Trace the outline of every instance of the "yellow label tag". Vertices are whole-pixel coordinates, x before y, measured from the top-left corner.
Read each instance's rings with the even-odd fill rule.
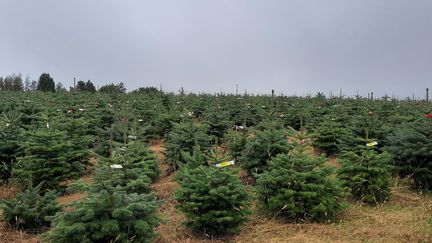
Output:
[[[366,146],[368,147],[372,147],[377,145],[379,143],[375,141],[373,142],[367,143]]]
[[[225,167],[236,164],[234,162],[234,160],[230,160],[232,161],[226,161],[216,164],[215,165],[215,166],[220,168]]]

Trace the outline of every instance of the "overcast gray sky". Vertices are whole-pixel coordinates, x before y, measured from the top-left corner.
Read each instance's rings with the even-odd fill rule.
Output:
[[[353,95],[357,91],[365,96],[370,90],[381,96],[385,92],[402,97],[409,96],[414,92],[422,97],[427,86],[432,87],[432,0],[332,0],[215,0],[211,1],[161,0],[154,1],[112,0],[0,0],[0,76],[15,73],[29,74],[32,79],[37,79],[42,72],[49,72],[53,78],[68,87],[73,83],[73,78],[91,80],[97,85],[123,81],[129,90],[144,86],[158,86],[161,82],[165,90],[176,91],[182,86],[188,91],[217,91],[234,92],[237,83],[240,89],[258,93],[269,93],[273,87],[278,93],[302,95],[319,91],[338,93],[341,88],[346,95]]]

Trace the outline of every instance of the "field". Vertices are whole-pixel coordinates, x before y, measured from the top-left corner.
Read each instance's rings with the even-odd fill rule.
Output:
[[[71,217],[71,232],[75,232],[72,223],[97,222],[96,216],[89,220],[73,216],[74,210],[83,209],[98,213],[90,204],[70,204],[105,199],[99,192],[105,190],[111,193],[106,201],[117,200],[110,195],[125,195],[122,202],[134,194],[155,196],[159,203],[146,217],[159,216],[160,220],[151,227],[156,233],[150,242],[432,242],[432,197],[429,191],[432,186],[427,179],[432,177],[432,130],[431,119],[424,116],[432,111],[432,105],[425,101],[352,98],[305,97],[166,94],[153,90],[149,92],[131,94],[75,93],[0,93],[0,133],[0,159],[4,167],[1,171],[3,183],[0,187],[0,198],[10,200],[18,194],[43,182],[41,195],[53,190],[57,192],[55,202],[63,206],[60,210]],[[288,217],[290,211],[284,206],[276,212],[263,207],[259,197],[261,178],[255,172],[266,174],[275,168],[276,159],[290,158],[312,167],[297,167],[296,175],[309,174],[311,183],[315,181],[317,173],[327,173],[322,182],[338,185],[344,178],[339,169],[357,165],[355,172],[364,171],[363,164],[354,162],[355,155],[372,162],[367,165],[369,173],[361,174],[370,185],[358,198],[346,183],[343,187],[351,193],[342,194],[342,186],[334,188],[337,204],[344,205],[330,216],[330,204],[325,214],[308,217],[301,213]],[[184,223],[189,215],[178,207],[183,203],[190,203],[179,198],[178,191],[188,189],[181,178],[199,176],[193,170],[200,167],[204,173],[235,174],[232,184],[239,183],[232,193],[243,187],[247,192],[248,202],[234,202],[251,211],[235,233],[210,233],[212,229],[187,227]],[[15,215],[16,220],[2,221],[0,227],[0,242],[39,242],[60,240],[64,232],[54,230],[70,222],[57,223],[37,221],[37,227],[28,227],[28,216],[3,207],[2,214]],[[122,217],[114,217],[115,203],[106,207],[103,216],[110,215],[117,220],[113,236],[106,232],[103,241],[123,241],[143,242],[151,238],[134,238],[139,230],[120,238]],[[296,206],[309,210],[306,197],[297,197]],[[214,165],[226,160],[235,160],[235,165],[217,169]],[[153,200],[143,197],[138,202],[152,208]],[[322,202],[327,202],[326,192],[320,191],[316,197]],[[55,232],[54,238],[45,238],[48,232]],[[373,195],[373,202],[366,200],[364,195]],[[123,170],[116,170],[112,165],[120,165]],[[205,161],[195,166],[197,158]],[[131,217],[126,222],[142,219]],[[132,201],[120,207],[128,208]],[[101,232],[105,222],[99,222]],[[345,155],[350,152],[354,154],[350,158]],[[379,184],[379,189],[370,189]],[[58,212],[58,221],[63,213]]]

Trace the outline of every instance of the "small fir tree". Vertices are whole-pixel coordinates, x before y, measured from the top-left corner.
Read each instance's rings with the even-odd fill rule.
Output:
[[[9,113],[3,113],[0,122],[0,181],[6,182],[10,178],[11,174],[12,167],[15,163],[20,154],[20,145],[19,147],[21,130],[19,128],[19,121],[21,116],[13,111]]]
[[[247,141],[246,134],[245,132],[229,131],[229,132],[225,134],[225,141],[229,150],[231,156],[237,161],[241,158],[242,155],[246,148]]]
[[[19,193],[12,200],[1,200],[0,207],[3,211],[2,217],[4,221],[8,223],[12,226],[21,229],[33,229],[49,227],[51,222],[51,218],[57,213],[61,211],[61,206],[56,203],[56,191],[51,191],[44,193],[41,191],[42,183],[33,188],[29,188],[24,191]]]
[[[155,158],[151,151],[148,150],[144,144],[137,142],[131,142],[126,145],[114,149],[110,158],[100,158],[100,166],[103,170],[108,169],[113,165],[120,166],[121,168],[111,171],[112,175],[107,181],[103,173],[103,178],[99,178],[99,172],[94,176],[94,180],[101,183],[109,184],[118,189],[120,189],[129,193],[146,193],[150,192],[150,185],[153,179],[155,179],[159,173],[159,169]]]
[[[203,166],[201,162],[205,160],[199,150],[195,150],[195,154],[187,156],[186,159],[195,158],[182,167],[176,179],[182,187],[176,192],[175,197],[179,203],[178,207],[187,217],[186,225],[192,229],[211,234],[236,233],[239,229],[239,226],[246,220],[249,213],[248,207],[250,199],[246,187],[242,184],[235,171],[228,168],[219,168]]]
[[[156,214],[156,210],[160,204],[156,199],[154,194],[146,194],[128,193],[105,181],[110,181],[113,176],[112,171],[118,169],[103,169],[98,171],[99,180],[89,186],[87,190],[87,197],[68,205],[73,210],[57,214],[52,224],[53,229],[43,236],[47,241],[54,242],[64,243],[75,242],[151,242],[155,235],[154,228],[161,222]]]
[[[70,141],[68,141],[66,134],[60,131],[52,131],[45,129],[26,133],[28,140],[22,143],[22,148],[24,152],[24,156],[19,159],[12,169],[13,176],[25,187],[36,185],[43,181],[46,181],[42,186],[43,189],[53,189],[58,188],[61,182],[67,179],[76,178],[83,173],[85,161],[82,161],[84,153],[88,153],[87,151],[77,150],[77,147]]]
[[[315,158],[307,155],[308,143],[299,143],[291,154],[280,154],[276,156],[270,161],[268,170],[258,176],[257,183],[257,191],[259,200],[262,206],[269,211],[295,221],[322,221],[329,220],[344,207],[343,199],[345,195],[337,180],[331,178],[332,168],[322,166],[325,160],[321,157]],[[304,136],[300,134],[298,141],[305,141]]]
[[[283,153],[287,153],[290,147],[288,143],[287,132],[284,130],[277,129],[276,127],[271,126],[261,131],[256,131],[251,140],[247,142],[246,148],[242,160],[242,164],[243,168],[247,170],[249,174],[258,174],[262,173],[267,170],[268,163],[272,158],[278,154]]]
[[[387,201],[390,195],[390,191],[389,186],[391,177],[390,173],[391,169],[390,162],[390,156],[387,152],[379,153],[370,149],[364,149],[360,156],[353,152],[348,152],[343,154],[341,162],[342,166],[338,171],[338,176],[342,182],[342,185],[349,189],[354,199],[359,200],[366,203],[375,204]]]
[[[189,121],[175,124],[173,130],[168,134],[165,147],[166,147],[167,162],[174,168],[177,169],[180,164],[187,163],[182,156],[182,152],[193,152],[194,146],[199,145],[203,152],[208,148],[212,140],[210,136],[206,134],[207,128],[206,126],[202,126],[196,125]]]
[[[395,130],[394,134],[389,137],[389,144],[388,151],[391,153],[393,161],[397,171],[401,177],[411,177],[414,182],[414,187],[418,189],[425,189],[429,190],[432,189],[432,119],[425,118],[414,122],[404,127]]]
[[[340,153],[342,149],[342,145],[341,145],[344,136],[351,136],[350,132],[346,129],[342,127],[342,124],[329,118],[324,120],[315,131],[316,137],[314,142],[314,146],[324,152],[327,156],[336,155]]]
[[[122,147],[123,158],[125,162],[133,168],[139,169],[143,173],[149,177],[153,180],[156,179],[160,172],[159,164],[153,152],[149,149],[147,144],[139,141],[131,141],[124,147]]]
[[[207,124],[209,128],[209,134],[218,138],[222,138],[227,130],[233,125],[229,120],[228,114],[220,109],[214,109],[209,111],[208,111],[206,115],[205,116],[205,124]]]

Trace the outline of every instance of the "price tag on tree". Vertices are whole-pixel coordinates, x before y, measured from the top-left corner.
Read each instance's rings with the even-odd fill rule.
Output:
[[[220,168],[230,166],[235,164],[234,160],[229,160],[231,161],[226,161],[213,165],[216,167]]]
[[[372,147],[377,145],[379,143],[375,141],[372,142],[366,144],[367,147]]]

